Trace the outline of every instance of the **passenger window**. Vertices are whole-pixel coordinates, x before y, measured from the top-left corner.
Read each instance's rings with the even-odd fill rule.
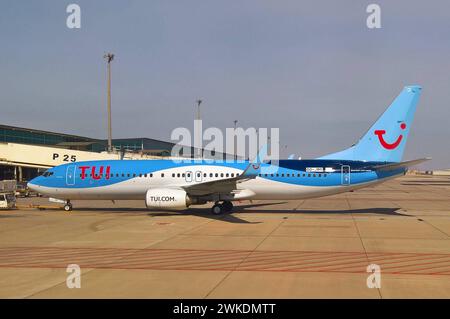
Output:
[[[142,174],[140,172],[139,177],[142,177]]]
[[[207,174],[205,173],[202,175],[205,177],[207,177]]]
[[[182,173],[182,177],[185,177],[185,173]]]
[[[215,173],[215,177],[218,177],[220,175],[217,173]]]
[[[177,177],[180,177],[180,173],[177,173]]]
[[[308,174],[308,177],[311,177],[311,174]]]
[[[239,173],[236,173],[236,177],[240,176],[239,175]]]
[[[164,173],[161,173],[161,177],[164,177]]]
[[[229,173],[226,173],[226,177],[229,177]]]
[[[153,174],[151,172],[150,177],[153,177]]]
[[[172,177],[174,178],[175,177],[175,173],[172,173]]]
[[[136,175],[137,174],[133,173],[133,177],[136,177]]]
[[[318,174],[318,177],[321,177],[321,174]]]
[[[316,174],[313,174],[313,177],[316,177]]]
[[[208,176],[213,177],[213,173],[209,173],[211,174]]]
[[[234,177],[234,173],[231,173],[231,177]]]
[[[284,173],[280,175],[282,176],[283,177],[284,177]]]
[[[224,173],[221,173],[221,177],[224,177]]]

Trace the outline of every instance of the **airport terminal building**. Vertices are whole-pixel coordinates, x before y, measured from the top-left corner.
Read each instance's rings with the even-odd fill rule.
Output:
[[[117,159],[121,158],[132,159],[163,158],[169,156],[174,143],[148,138],[129,138],[113,139],[112,143],[115,153],[107,153],[107,140],[86,137],[32,129],[5,125],[0,125],[0,180],[8,180],[27,181],[36,176],[45,169],[68,162],[73,162],[85,160],[106,159]]]

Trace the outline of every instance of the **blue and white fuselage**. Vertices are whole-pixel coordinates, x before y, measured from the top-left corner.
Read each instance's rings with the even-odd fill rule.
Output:
[[[63,165],[50,169],[44,174],[31,181],[29,186],[43,194],[66,199],[145,199],[146,192],[151,188],[192,189],[192,196],[207,200],[268,199],[295,199],[316,197],[344,192],[361,187],[393,177],[404,174],[405,168],[388,171],[377,171],[370,166],[385,164],[377,162],[371,163],[355,161],[315,160],[281,160],[275,169],[269,169],[274,173],[264,173],[264,167],[270,164],[262,164],[261,172],[234,182],[236,188],[229,192],[211,189],[211,193],[195,191],[195,185],[201,186],[206,183],[216,182],[216,185],[242,175],[250,162],[210,163],[192,161],[179,163],[171,160],[110,160],[83,162]]]

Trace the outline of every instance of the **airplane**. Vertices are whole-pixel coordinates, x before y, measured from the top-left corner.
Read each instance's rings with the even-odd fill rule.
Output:
[[[110,200],[131,199],[144,200],[148,209],[167,210],[180,210],[187,209],[192,205],[196,205],[215,202],[210,211],[216,215],[232,211],[233,201],[248,200],[282,200],[314,198],[346,192],[374,185],[405,174],[408,168],[430,159],[426,158],[402,162],[402,157],[422,88],[416,85],[405,87],[381,116],[357,142],[347,149],[314,159],[296,159],[280,160],[276,163],[264,161],[264,150],[252,161],[228,161],[214,162],[196,159],[184,161],[162,160],[108,160],[79,162],[61,165],[49,169],[28,183],[28,187],[37,192],[63,201],[65,211],[72,211],[71,199],[105,199]]]

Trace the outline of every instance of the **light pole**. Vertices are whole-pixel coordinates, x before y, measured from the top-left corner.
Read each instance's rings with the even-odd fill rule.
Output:
[[[197,105],[197,120],[200,120],[201,119],[200,110],[200,106],[202,102],[202,101],[203,100],[199,99],[196,101]]]
[[[111,62],[114,58],[114,54],[110,53],[108,53],[104,55],[104,57],[107,61],[107,69],[108,73],[107,84],[107,101],[108,123],[108,152],[112,152],[112,131],[111,110]]]
[[[234,121],[234,136],[233,134],[234,142],[234,160],[237,161],[237,147],[236,143],[237,145],[236,136],[236,131],[238,120],[234,120],[233,123]]]
[[[202,102],[201,98],[196,101],[197,105],[197,120],[199,121],[201,120],[200,107],[200,106]],[[202,146],[198,145],[197,146],[197,147],[201,147],[197,150],[197,154],[200,159],[202,156]],[[200,136],[198,137],[198,141],[201,141],[201,134],[202,134],[200,130],[198,133]]]

